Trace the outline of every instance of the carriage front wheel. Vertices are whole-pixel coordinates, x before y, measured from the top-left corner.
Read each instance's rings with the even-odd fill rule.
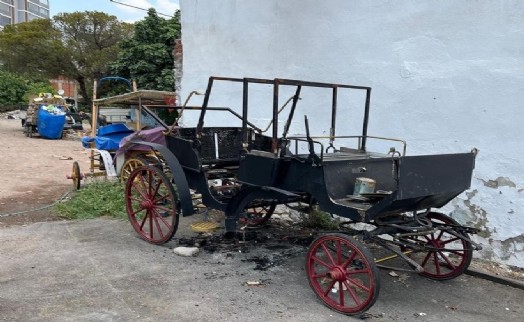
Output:
[[[426,247],[424,251],[417,251],[408,255],[424,268],[420,275],[437,280],[445,280],[454,278],[462,274],[469,266],[472,259],[473,249],[467,233],[452,227],[460,225],[455,220],[448,216],[437,212],[431,212],[425,217],[431,221],[435,231],[423,236],[419,236],[411,238],[415,242]],[[463,236],[468,239],[459,238],[456,234]]]
[[[350,315],[362,313],[371,307],[378,297],[380,286],[378,270],[371,255],[362,243],[344,234],[333,233],[320,236],[312,242],[307,253],[306,262],[306,270],[310,285],[315,293],[326,306],[341,313]]]
[[[126,182],[125,196],[128,218],[136,232],[145,240],[153,244],[162,244],[170,240],[174,235],[178,227],[179,219],[179,199],[176,191],[169,179],[158,167],[152,166],[141,166],[131,172]]]

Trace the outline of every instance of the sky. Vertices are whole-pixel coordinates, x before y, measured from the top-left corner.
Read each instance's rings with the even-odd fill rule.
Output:
[[[51,17],[62,12],[89,11],[101,11],[116,16],[119,20],[127,22],[133,22],[142,19],[147,13],[146,11],[136,9],[107,0],[49,0]],[[175,10],[179,9],[179,0],[113,0],[115,1],[136,7],[148,9],[152,7],[156,9],[158,13],[170,15],[174,14]]]

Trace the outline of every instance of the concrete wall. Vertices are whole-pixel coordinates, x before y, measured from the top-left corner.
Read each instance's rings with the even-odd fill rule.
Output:
[[[184,52],[183,98],[191,90],[204,89],[209,75],[243,77],[290,78],[373,86],[369,134],[402,138],[408,141],[408,154],[421,154],[465,152],[476,146],[480,150],[471,188],[443,209],[459,221],[483,229],[478,239],[485,247],[479,256],[524,268],[524,144],[522,130],[524,115],[524,1],[462,1],[446,0],[434,1],[264,0],[181,0]],[[318,131],[329,122],[329,112],[320,109],[318,103],[311,103],[313,107],[305,110],[313,121],[312,127]],[[265,124],[270,115],[254,111],[253,118]],[[302,132],[301,124],[296,123],[294,132]],[[220,118],[207,119],[207,124],[218,122]],[[233,95],[232,89],[225,89],[224,96]],[[260,101],[266,95],[261,88]],[[347,114],[348,124],[352,114]]]

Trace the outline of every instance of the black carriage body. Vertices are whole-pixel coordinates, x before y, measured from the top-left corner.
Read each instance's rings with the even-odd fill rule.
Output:
[[[168,148],[179,161],[190,188],[202,194],[203,202],[206,206],[225,211],[230,220],[229,228],[234,230],[242,199],[253,199],[247,191],[258,193],[269,202],[285,203],[299,200],[318,204],[321,210],[357,221],[370,221],[380,214],[395,213],[441,207],[470,186],[475,157],[475,153],[410,156],[405,156],[405,142],[403,153],[380,154],[367,151],[366,143],[370,138],[383,139],[367,135],[371,88],[351,85],[316,83],[292,80],[282,80],[248,79],[211,77],[202,106],[183,108],[201,110],[198,126],[191,128],[181,128],[167,136]],[[303,87],[327,88],[332,91],[330,136],[326,137],[332,150],[328,152],[315,136],[293,137],[287,135]],[[261,130],[248,121],[248,89],[250,84],[273,85],[273,124],[277,124],[279,115],[279,86],[291,86],[296,89],[283,133],[279,134],[277,127],[273,126],[272,135],[263,135]],[[343,147],[335,148],[334,143],[338,137],[335,130],[338,92],[343,89],[366,92],[362,135],[356,136],[360,141],[356,148]],[[217,81],[225,81],[243,83],[243,113],[236,113],[228,108],[209,107],[208,104],[213,85]],[[227,110],[242,120],[242,127],[204,127],[206,110]],[[381,198],[355,198],[355,180],[361,176],[376,180],[376,190],[386,192]],[[289,147],[300,141],[310,144],[308,154],[291,153]],[[222,182],[219,187],[212,185],[214,179]]]
[[[469,187],[474,163],[473,153],[400,157],[396,158],[356,158],[341,152],[324,158],[319,166],[307,162],[307,156],[288,158],[276,158],[255,154],[247,153],[240,162],[239,180],[247,184],[261,186],[269,186],[301,194],[306,193],[314,198],[322,210],[358,221],[369,221],[379,214],[420,210],[431,208],[440,208]],[[354,199],[355,180],[360,177],[370,178],[377,182],[376,189],[391,192],[378,200]]]

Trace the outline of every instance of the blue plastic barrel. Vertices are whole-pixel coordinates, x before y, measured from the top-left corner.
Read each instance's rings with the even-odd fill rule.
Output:
[[[43,106],[40,106],[38,113],[37,129],[40,136],[47,139],[60,139],[62,136],[62,132],[64,128],[66,120],[65,119],[66,115],[53,114],[44,109]]]

